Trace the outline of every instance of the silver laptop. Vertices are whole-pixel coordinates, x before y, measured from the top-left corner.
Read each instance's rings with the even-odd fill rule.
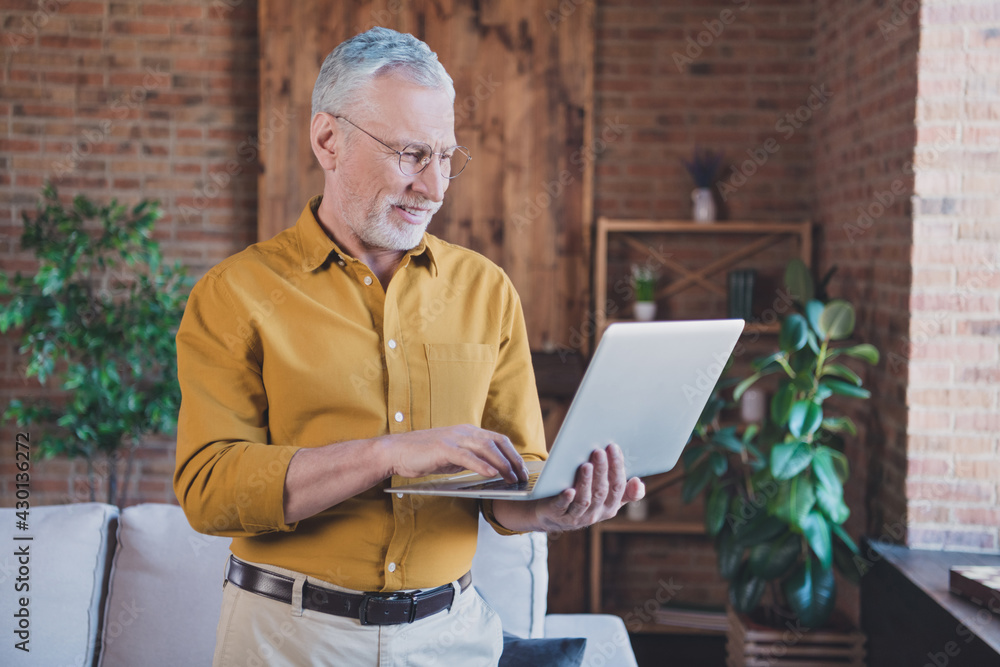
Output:
[[[627,477],[646,476],[671,470],[676,464],[743,329],[743,319],[721,320],[625,323],[611,324],[602,337],[545,462],[528,461],[529,481],[512,483],[499,477],[489,478],[468,471],[386,489],[386,493],[401,493],[524,500],[554,496],[573,485],[578,466],[587,461],[593,450],[616,442],[624,453]]]

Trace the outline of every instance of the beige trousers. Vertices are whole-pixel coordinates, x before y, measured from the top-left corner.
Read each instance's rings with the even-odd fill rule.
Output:
[[[254,563],[259,567],[294,578],[293,604],[286,604],[239,588],[226,582],[212,667],[291,667],[310,666],[383,667],[496,666],[502,651],[502,632],[500,619],[472,586],[456,596],[451,608],[410,624],[361,626],[360,621],[301,608],[301,587],[307,578],[302,574],[281,568]],[[310,584],[340,591],[356,592],[309,578]]]

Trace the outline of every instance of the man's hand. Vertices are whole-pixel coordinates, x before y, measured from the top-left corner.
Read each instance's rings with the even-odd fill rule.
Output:
[[[509,482],[527,481],[528,473],[523,460],[507,437],[501,434],[470,425],[455,426],[413,431],[405,433],[385,436],[376,439],[387,459],[390,474],[413,478],[434,474],[456,473],[467,469],[487,477],[499,475]]]
[[[626,481],[624,459],[621,449],[614,443],[603,449],[595,450],[588,461],[578,468],[574,486],[553,497],[534,501],[494,501],[494,512],[499,523],[511,530],[520,531],[540,530],[550,532],[578,529],[614,517],[625,503],[636,501],[644,497],[645,489],[643,482],[637,477]]]
[[[370,488],[393,474],[410,478],[440,473],[454,473],[467,469],[489,477],[499,474],[509,482],[525,481],[529,477],[524,462],[506,436],[469,425],[462,425],[382,436],[374,439],[347,441],[314,448],[302,448],[292,456],[285,479],[283,505],[285,522],[290,524],[312,515]]]

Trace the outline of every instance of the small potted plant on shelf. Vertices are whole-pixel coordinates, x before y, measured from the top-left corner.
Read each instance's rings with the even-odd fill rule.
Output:
[[[634,291],[634,301],[633,306],[635,319],[641,321],[649,321],[654,320],[656,313],[655,289],[658,276],[654,269],[644,264],[632,264],[632,284]]]
[[[102,206],[80,195],[65,207],[51,185],[46,185],[36,216],[23,215],[22,249],[33,251],[39,266],[34,276],[0,274],[0,333],[18,331],[25,360],[24,375],[46,385],[55,378],[58,395],[34,400],[11,400],[2,416],[21,425],[36,425],[47,433],[37,440],[36,450],[44,459],[59,455],[86,459],[91,500],[95,500],[95,464],[107,465],[106,502],[124,504],[134,448],[145,433],[173,431],[181,394],[177,383],[174,339],[190,286],[182,266],[165,264],[151,231],[162,214],[157,202],[143,201],[130,209],[114,201]],[[124,459],[122,480],[118,476],[122,454]]]
[[[859,376],[841,361],[845,356],[875,365],[880,353],[871,344],[838,345],[852,334],[856,322],[852,305],[840,299],[825,303],[814,297],[813,281],[801,260],[794,260],[786,270],[785,283],[798,308],[783,319],[776,352],[752,362],[752,374],[738,382],[725,371],[702,415],[683,458],[685,473],[682,495],[686,503],[704,494],[706,531],[715,539],[720,573],[728,581],[731,613],[729,656],[743,665],[742,639],[752,622],[784,629],[791,622],[810,629],[827,625],[837,596],[834,566],[855,582],[859,574],[852,560],[859,550],[842,526],[850,513],[844,501],[844,485],[850,471],[843,450],[844,434],[856,435],[856,428],[850,417],[834,414],[823,402],[833,395],[861,401],[870,397]],[[772,373],[781,376],[763,423],[721,426],[719,416],[724,407],[738,403],[745,391]],[[864,639],[855,631],[843,640],[846,654],[856,656]],[[828,633],[810,632],[810,639],[828,638]],[[724,398],[732,387],[732,402]]]
[[[716,208],[712,188],[715,183],[723,155],[722,153],[696,147],[691,160],[682,160],[696,187],[691,194],[693,209],[693,218],[695,222],[713,222],[716,218]]]

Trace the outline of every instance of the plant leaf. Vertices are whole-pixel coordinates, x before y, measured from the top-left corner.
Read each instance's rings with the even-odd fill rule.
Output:
[[[764,508],[753,508],[760,513],[752,518],[738,530],[734,531],[736,541],[741,545],[751,547],[772,539],[787,529],[788,524],[775,517],[768,514]]]
[[[819,486],[816,490],[816,503],[823,513],[834,524],[841,524],[849,518],[850,512],[843,500],[842,493],[838,494],[823,486]]]
[[[743,564],[737,575],[731,582],[729,589],[730,602],[737,611],[748,613],[757,607],[764,592],[766,584],[765,580],[752,574],[747,564]]]
[[[836,584],[832,568],[822,569],[815,560],[810,559],[799,564],[788,579],[784,582],[783,591],[789,604],[803,625],[809,628],[821,627],[828,619],[834,607],[836,592]]]
[[[880,357],[878,349],[870,344],[865,343],[846,348],[840,350],[846,355],[863,360],[872,365],[876,365]]]
[[[787,264],[784,276],[784,282],[790,297],[799,303],[804,304],[813,299],[814,291],[814,285],[809,270],[801,259],[795,257]]]
[[[729,504],[730,496],[725,486],[718,485],[711,491],[706,505],[705,516],[706,531],[711,536],[716,536],[719,532],[724,524],[726,511]]]
[[[788,420],[788,427],[793,436],[797,438],[806,438],[812,435],[819,427],[822,422],[822,407],[809,400],[797,401],[790,409]]]
[[[781,427],[787,423],[789,416],[789,412],[794,401],[796,389],[792,383],[787,382],[780,387],[771,400],[770,409],[770,415],[772,420],[776,426]]]
[[[735,427],[728,427],[714,433],[712,437],[712,442],[717,444],[727,450],[736,454],[742,454],[743,449],[743,445],[740,439],[735,436]]]
[[[778,359],[784,356],[784,352],[779,350],[779,351],[771,354],[766,357],[758,358],[751,362],[751,368],[762,375],[767,374],[764,372],[771,369],[775,370],[781,366],[776,363]]]
[[[711,469],[715,476],[720,477],[724,475],[728,469],[728,462],[726,456],[717,451],[710,454],[709,461]]]
[[[789,480],[810,465],[812,458],[812,451],[809,445],[801,441],[794,441],[786,443],[781,443],[774,446],[771,453],[771,473],[776,480]]]
[[[717,396],[714,396],[708,400],[698,420],[696,428],[710,424],[715,418],[719,412],[725,405],[725,401]]]
[[[819,382],[828,388],[835,394],[858,398],[866,399],[870,397],[870,391],[865,389],[834,378],[825,378]]]
[[[685,470],[689,472],[696,462],[705,454],[708,449],[707,445],[692,442],[686,447],[681,456],[682,463]]]
[[[787,353],[793,353],[803,348],[807,342],[808,325],[805,319],[796,312],[786,317],[783,322],[779,336],[779,346],[781,350]]]
[[[822,427],[828,431],[835,432],[842,432],[846,431],[852,435],[857,435],[857,430],[853,420],[845,416],[839,417],[825,417],[822,423]],[[829,388],[824,386],[828,391],[833,392]]]
[[[845,300],[832,300],[825,306],[820,318],[820,325],[826,333],[826,338],[833,340],[839,340],[849,337],[855,328],[855,314],[853,306]]]
[[[711,479],[712,471],[708,458],[704,458],[685,474],[684,481],[682,485],[682,499],[685,504],[692,502],[702,491]]]
[[[819,511],[811,510],[802,525],[803,533],[810,547],[820,561],[823,568],[828,570],[832,565],[832,544],[830,527],[826,517]]]
[[[736,541],[732,532],[733,531],[725,530],[719,533],[717,544],[717,552],[719,573],[725,580],[732,580],[736,575],[742,562],[745,547]]]
[[[828,447],[822,446],[816,448],[812,460],[812,468],[818,482],[831,493],[835,496],[842,497],[843,493],[843,486],[842,481],[838,475],[833,462],[833,458],[831,453],[837,453]]]
[[[854,371],[847,367],[840,364],[830,364],[824,366],[822,376],[832,375],[837,376],[845,379],[857,386],[861,386],[862,382],[861,378]]]
[[[826,331],[821,327],[820,318],[824,308],[824,304],[818,300],[812,299],[805,304],[804,309],[807,320],[815,333],[821,338],[826,339]]]
[[[835,540],[833,544],[833,561],[836,568],[841,571],[848,580],[855,584],[860,583],[862,575],[868,569],[869,565],[862,560],[858,563],[859,556],[853,552],[840,540]],[[840,528],[834,524],[833,528]]]
[[[843,526],[838,524],[833,524],[831,527],[833,533],[840,541],[844,543],[851,552],[856,555],[860,553],[859,549],[855,543],[847,533]]]
[[[779,487],[779,492],[772,501],[773,513],[795,528],[799,532],[801,532],[803,523],[815,504],[815,494],[814,487],[811,481],[799,477],[795,477]]]
[[[771,580],[782,576],[792,567],[801,552],[801,537],[787,530],[783,535],[775,539],[757,545],[750,550],[749,561],[749,566],[751,573],[765,580]]]
[[[739,383],[735,388],[733,392],[733,401],[739,401],[745,391],[751,387],[763,375],[759,372],[756,372]]]

